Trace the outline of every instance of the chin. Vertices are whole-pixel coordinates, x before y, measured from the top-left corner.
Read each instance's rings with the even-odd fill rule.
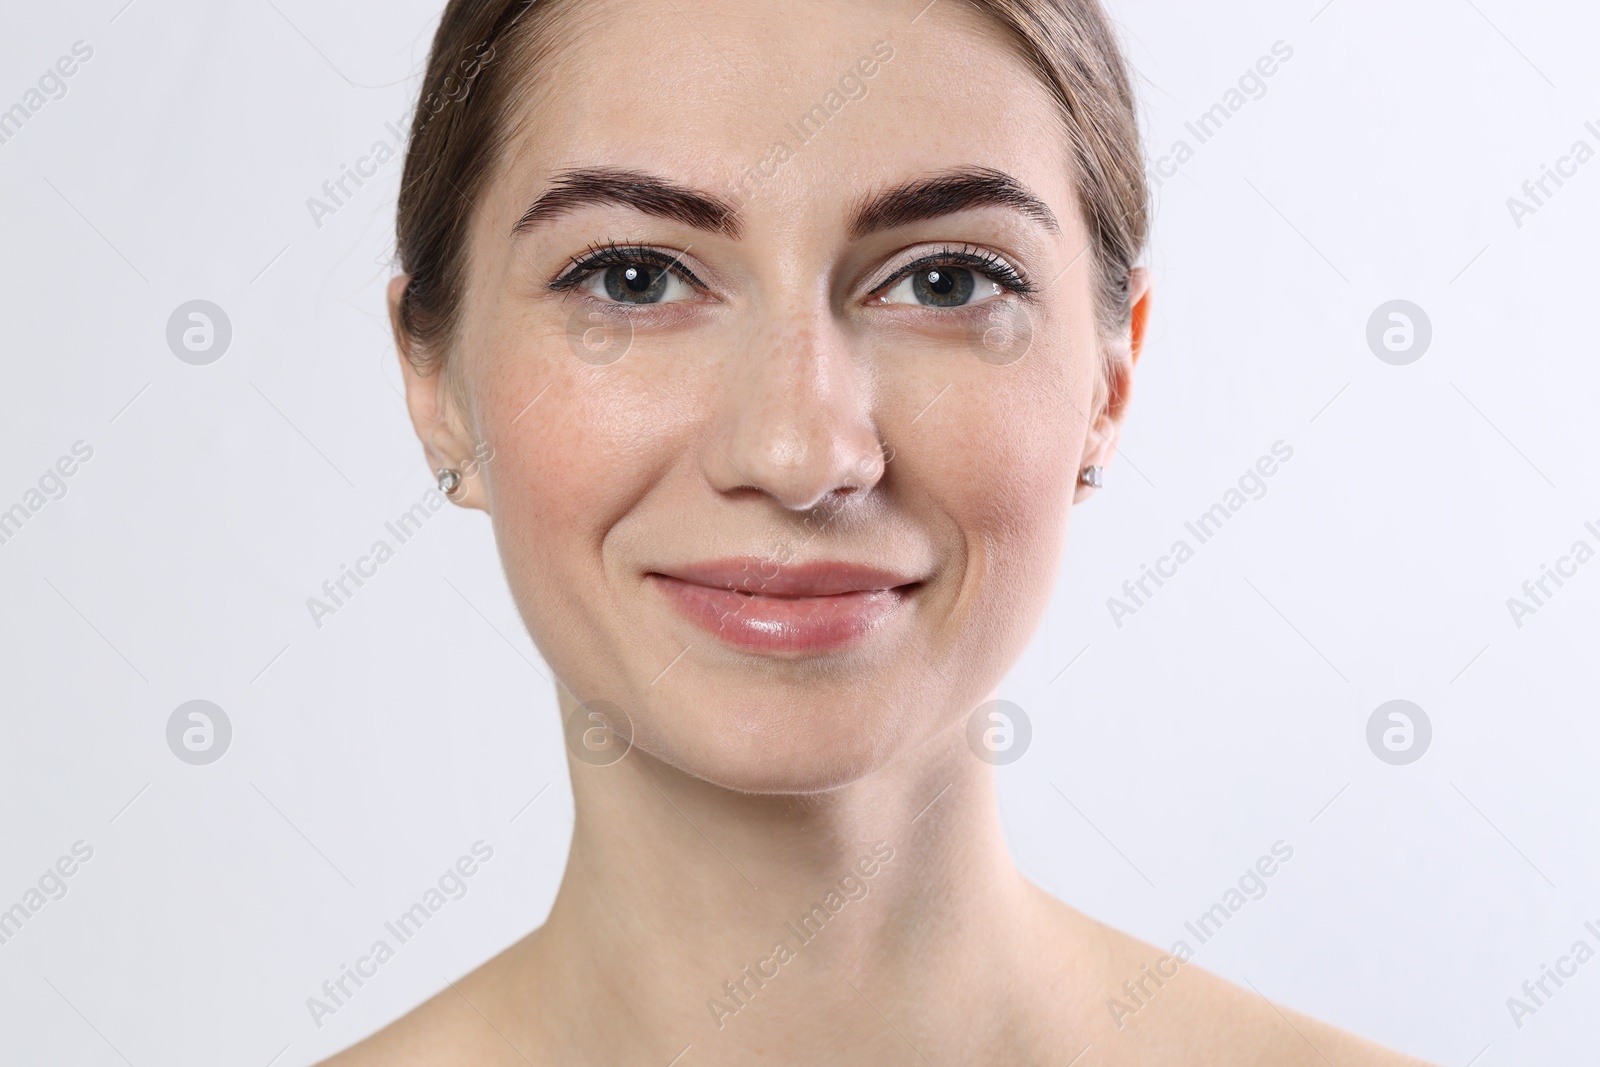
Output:
[[[658,702],[650,708],[652,722],[637,724],[636,744],[640,751],[701,780],[733,791],[766,795],[797,795],[821,793],[846,786],[879,770],[915,743],[913,724],[907,722],[891,707],[816,695],[797,700],[785,694],[764,694],[734,701]]]

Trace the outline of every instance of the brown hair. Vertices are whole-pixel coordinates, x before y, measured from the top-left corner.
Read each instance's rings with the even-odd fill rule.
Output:
[[[411,278],[400,300],[396,329],[408,357],[423,371],[440,362],[455,331],[465,285],[469,225],[475,206],[505,149],[511,132],[509,119],[526,90],[526,71],[537,69],[552,43],[546,28],[578,0],[449,0],[434,38],[409,141],[397,211],[397,251],[400,267]],[[1129,275],[1144,247],[1149,227],[1148,197],[1133,94],[1126,64],[1099,0],[964,0],[1002,27],[1019,53],[1061,104],[1077,167],[1077,186],[1094,257],[1098,317],[1108,337],[1126,325],[1129,315]]]

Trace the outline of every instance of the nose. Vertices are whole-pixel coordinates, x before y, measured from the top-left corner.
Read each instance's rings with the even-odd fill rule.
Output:
[[[873,418],[873,390],[841,330],[825,316],[810,318],[797,315],[784,321],[772,321],[757,327],[725,366],[725,384],[713,424],[703,440],[701,464],[708,481],[722,494],[761,493],[791,511],[807,511],[839,498],[867,494],[883,476],[885,456]]]

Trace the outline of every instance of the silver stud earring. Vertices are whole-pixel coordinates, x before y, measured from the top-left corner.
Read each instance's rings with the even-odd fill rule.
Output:
[[[1084,466],[1080,472],[1078,480],[1081,485],[1098,489],[1103,487],[1103,467],[1096,465]]]
[[[461,484],[462,477],[459,471],[451,468],[441,468],[436,471],[436,477],[439,489],[448,496],[454,496]]]

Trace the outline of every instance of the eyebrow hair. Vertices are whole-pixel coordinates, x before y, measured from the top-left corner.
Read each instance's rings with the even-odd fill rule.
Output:
[[[551,187],[531,204],[512,229],[512,235],[524,233],[538,223],[585,205],[607,203],[624,205],[648,214],[737,239],[743,234],[738,208],[723,199],[647,173],[613,168],[585,168],[558,173],[552,180]]]
[[[1059,222],[1047,206],[1016,179],[993,168],[965,167],[928,178],[913,180],[863,198],[852,211],[848,231],[852,240],[882,230],[982,206],[1010,207],[1043,224],[1053,232],[1060,233]]]

